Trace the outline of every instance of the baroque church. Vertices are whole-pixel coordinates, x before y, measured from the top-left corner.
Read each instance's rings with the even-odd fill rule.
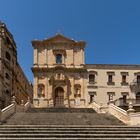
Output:
[[[34,88],[33,103],[35,107],[40,108],[59,107],[76,108],[80,108],[84,107],[85,108],[93,102],[95,102],[100,105],[107,106],[108,103],[112,101],[119,106],[127,104],[129,100],[133,101],[133,104],[136,105],[140,103],[140,87],[139,89],[140,81],[140,65],[130,65],[96,64],[85,64],[84,57],[85,57],[84,52],[86,48],[86,43],[83,41],[76,41],[72,39],[66,37],[58,33],[53,37],[43,40],[33,40],[32,45],[34,49],[34,63],[32,69],[34,76]]]

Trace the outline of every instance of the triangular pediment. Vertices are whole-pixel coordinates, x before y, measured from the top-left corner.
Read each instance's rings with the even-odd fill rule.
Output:
[[[57,34],[53,37],[43,40],[43,42],[70,42],[72,43],[77,42],[72,39],[66,37],[61,34],[57,33],[59,34]]]

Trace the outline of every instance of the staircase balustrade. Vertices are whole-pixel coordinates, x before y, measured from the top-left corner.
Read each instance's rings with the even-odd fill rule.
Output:
[[[8,106],[1,110],[0,111],[0,122],[2,123],[3,122],[16,112],[16,106],[13,102],[12,104]]]

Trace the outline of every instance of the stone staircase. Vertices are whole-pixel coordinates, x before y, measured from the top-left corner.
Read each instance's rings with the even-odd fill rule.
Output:
[[[13,140],[28,140],[26,139],[35,140],[45,139],[48,140],[88,140],[92,139],[97,140],[139,140],[140,138],[140,127],[136,127],[118,126],[102,126],[96,125],[98,126],[81,125],[77,126],[77,125],[52,125],[1,125],[0,128],[0,140],[6,139]]]
[[[31,108],[26,112],[17,112],[9,119],[5,122],[5,124],[10,125],[124,125],[123,123],[111,115],[109,114],[100,114],[96,113],[93,109],[81,108],[70,108],[72,109],[64,108],[52,108],[44,109],[46,108],[39,109],[35,108]]]
[[[96,113],[93,109],[89,108],[56,108],[52,107],[54,108],[31,108],[26,112],[35,113],[44,113],[42,112],[47,113]]]
[[[121,122],[109,114],[98,114],[92,109],[75,109],[57,108],[41,109],[31,108],[26,112],[18,112],[0,126],[0,140],[7,139],[12,140],[28,140],[26,139],[35,140],[45,139],[48,140],[88,140],[92,139],[97,140],[139,140],[140,138],[140,127],[129,127],[125,125]]]

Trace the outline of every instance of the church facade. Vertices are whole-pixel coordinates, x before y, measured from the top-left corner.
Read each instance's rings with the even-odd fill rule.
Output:
[[[131,99],[136,104],[140,104],[140,87],[139,89],[140,81],[140,65],[120,65],[98,64],[85,64],[84,59],[84,52],[86,44],[84,41],[76,41],[72,39],[66,37],[60,34],[56,34],[54,37],[43,40],[33,40],[32,45],[34,49],[34,63],[32,69],[34,76],[34,89],[33,102],[34,106],[38,108],[59,107],[68,107],[75,108],[88,107],[88,105],[94,101],[98,104],[106,106],[110,101],[119,102],[119,104],[123,104],[127,103],[127,101]]]

